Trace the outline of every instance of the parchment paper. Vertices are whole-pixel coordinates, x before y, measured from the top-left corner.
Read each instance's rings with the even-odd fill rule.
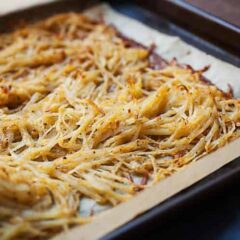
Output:
[[[182,190],[203,178],[234,159],[240,155],[240,140],[238,139],[230,143],[217,151],[210,154],[200,160],[193,162],[180,171],[174,174],[170,177],[160,182],[154,186],[140,193],[127,202],[121,204],[113,208],[99,214],[92,223],[73,228],[70,232],[63,233],[51,240],[86,240],[97,239],[112,231],[147,210],[153,207]]]
[[[228,83],[233,87],[235,97],[240,97],[240,69],[203,52],[181,40],[180,38],[167,35],[153,29],[135,20],[123,15],[118,13],[113,10],[106,4],[103,4],[93,8],[89,11],[87,11],[87,15],[96,18],[103,16],[105,21],[110,24],[112,24],[117,27],[118,30],[126,36],[146,46],[150,46],[153,42],[157,45],[156,52],[161,56],[167,60],[172,60],[175,56],[179,63],[188,64],[192,66],[195,70],[204,68],[206,66],[210,66],[209,70],[203,75],[208,78],[211,82],[224,91],[228,91],[229,89]]]
[[[182,190],[193,184],[236,158],[240,155],[240,139],[237,139],[224,147],[210,154],[195,162],[191,163],[187,166],[167,179],[163,180],[154,186],[140,193],[127,202],[121,204],[115,207],[105,211],[99,214],[92,223],[74,228],[67,233],[63,233],[53,238],[53,240],[83,240],[98,239],[108,233],[120,226],[126,223],[138,215],[162,202]],[[221,89],[228,92],[228,83],[233,87],[235,97],[240,97],[240,69],[217,59],[187,44],[178,38],[166,35],[152,29],[134,20],[115,12],[108,5],[101,5],[85,12],[86,14],[96,18],[103,16],[106,22],[114,25],[126,36],[146,46],[150,46],[153,42],[157,45],[156,52],[168,61],[175,57],[179,63],[189,64],[195,69],[200,69],[208,65],[210,66],[209,70],[204,75]]]
[[[4,15],[15,11],[23,9],[37,5],[39,5],[50,2],[57,1],[55,0],[0,0],[0,15]]]

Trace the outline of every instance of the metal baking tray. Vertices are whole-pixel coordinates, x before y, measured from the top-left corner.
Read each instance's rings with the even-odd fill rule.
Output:
[[[119,12],[136,19],[161,32],[180,37],[190,44],[218,58],[240,67],[240,57],[238,53],[240,52],[240,29],[236,26],[232,25],[197,8],[180,0],[171,1],[137,0],[133,1],[121,0],[104,1],[109,2],[113,8]],[[102,238],[102,240],[123,239],[136,239],[136,232],[140,232],[146,230],[159,220],[164,220],[175,211],[187,205],[191,205],[197,199],[203,199],[237,180],[239,180],[240,172],[240,157],[239,157],[212,174],[197,183],[186,189],[134,219],[128,223],[110,233]],[[6,32],[18,24],[21,24],[22,20],[31,21],[38,20],[56,13],[71,11],[81,11],[86,8],[103,1],[95,0],[63,0],[58,2],[50,3],[9,14],[4,16],[0,16],[0,32]]]

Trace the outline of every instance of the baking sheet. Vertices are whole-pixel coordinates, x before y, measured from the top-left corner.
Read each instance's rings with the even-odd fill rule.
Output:
[[[140,193],[129,201],[109,210],[99,214],[93,222],[87,225],[77,227],[66,233],[64,233],[54,238],[59,240],[72,239],[97,239],[108,233],[142,213],[196,182],[213,172],[240,155],[240,140],[236,140],[225,147],[203,158],[199,161],[192,163],[177,173],[155,185],[155,186]],[[156,52],[169,61],[175,56],[180,63],[189,64],[196,69],[202,68],[208,64],[210,68],[204,75],[224,91],[228,91],[228,84],[232,85],[235,97],[240,97],[240,84],[238,83],[240,74],[240,69],[223,62],[198,50],[180,40],[179,38],[166,35],[153,30],[134,20],[119,14],[115,12],[106,5],[102,5],[88,11],[87,14],[95,18],[104,16],[106,22],[114,25],[126,36],[133,39],[146,46],[150,46],[154,42],[157,46]]]
[[[77,227],[67,233],[64,233],[54,238],[54,240],[60,240],[67,239],[74,240],[79,238],[84,239],[98,239],[108,233],[120,226],[126,223],[138,215],[151,208],[203,178],[239,156],[240,154],[240,139],[238,139],[219,150],[210,154],[198,161],[192,163],[170,177],[160,182],[154,186],[140,193],[129,201],[121,204],[96,216],[96,219],[91,223],[83,226]],[[233,88],[235,97],[240,97],[240,84],[238,83],[240,74],[240,69],[206,54],[195,48],[185,43],[177,37],[172,37],[158,32],[134,20],[115,12],[107,5],[101,5],[85,12],[88,16],[96,18],[104,18],[106,22],[115,26],[126,36],[146,46],[150,46],[153,42],[157,45],[156,52],[166,59],[171,61],[175,56],[179,63],[189,64],[196,69],[200,69],[206,66],[210,66],[209,70],[204,75],[221,89],[225,91],[229,91],[229,83]]]

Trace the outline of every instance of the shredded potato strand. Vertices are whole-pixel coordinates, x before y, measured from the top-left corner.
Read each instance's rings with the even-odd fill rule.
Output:
[[[150,60],[151,52],[141,46],[128,44],[114,28],[101,23],[94,22],[78,14],[71,13],[55,16],[4,35],[0,36],[0,238],[5,240],[12,239],[38,239],[47,238],[69,227],[91,221],[94,217],[91,213],[87,216],[81,216],[81,200],[85,198],[91,199],[98,204],[114,206],[129,199],[141,190],[169,176],[187,164],[224,145],[240,135],[240,101],[232,98],[223,93],[214,86],[207,84],[202,80],[201,71],[194,71],[188,67],[180,66],[173,62],[162,68],[152,68]]]

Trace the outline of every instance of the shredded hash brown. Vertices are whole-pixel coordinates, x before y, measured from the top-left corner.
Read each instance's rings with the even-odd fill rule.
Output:
[[[180,66],[174,61],[161,68],[151,62],[152,50],[130,43],[119,34],[115,28],[102,22],[95,22],[79,14],[70,13],[55,16],[0,36],[0,236],[1,240],[18,239],[45,239],[72,226],[89,222],[96,216],[92,211],[88,216],[81,216],[81,199],[86,198],[93,200],[98,204],[114,206],[131,198],[138,192],[173,174],[186,165],[223,146],[240,135],[240,101],[222,92],[212,85],[208,84],[202,80],[202,71],[195,71],[186,66]]]

